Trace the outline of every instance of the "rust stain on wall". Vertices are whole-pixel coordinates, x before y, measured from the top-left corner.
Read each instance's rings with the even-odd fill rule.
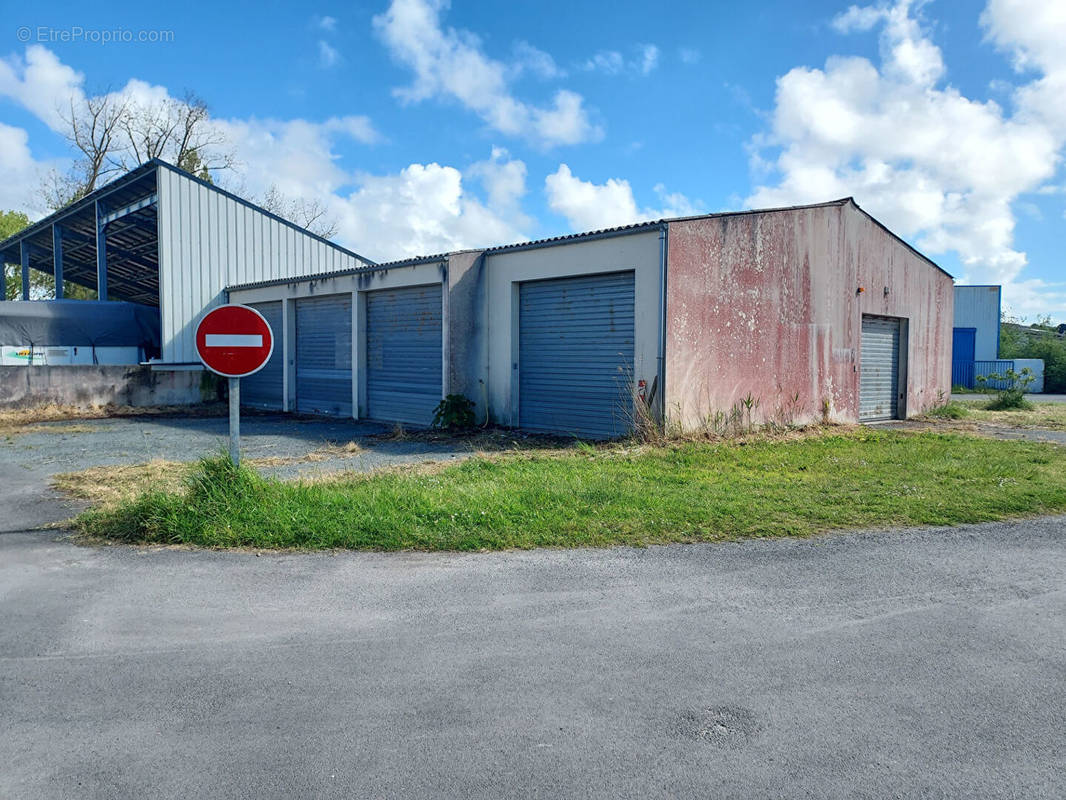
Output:
[[[951,278],[890,235],[851,203],[764,213],[670,222],[667,297],[667,412],[691,426],[717,411],[727,411],[749,394],[759,399],[758,419],[793,417],[798,422],[818,420],[827,401],[835,421],[857,421],[861,324],[862,313],[907,318],[909,330],[906,411],[913,415],[936,403],[940,392],[950,391],[950,351],[953,286]]]

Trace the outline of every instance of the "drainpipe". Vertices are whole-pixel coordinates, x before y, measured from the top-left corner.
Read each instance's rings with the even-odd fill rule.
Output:
[[[660,248],[659,269],[659,321],[657,367],[659,383],[659,421],[664,427],[666,423],[666,357],[667,301],[667,259],[668,237],[668,223],[661,223],[659,230],[659,244]]]

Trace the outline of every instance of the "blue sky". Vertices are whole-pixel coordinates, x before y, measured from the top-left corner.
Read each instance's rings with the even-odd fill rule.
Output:
[[[143,103],[193,90],[207,101],[240,166],[216,178],[223,185],[255,198],[274,186],[288,196],[319,200],[338,225],[337,240],[378,260],[614,225],[665,215],[820,201],[848,195],[963,280],[1004,283],[1006,305],[1018,315],[1066,317],[1066,278],[1060,244],[1066,231],[1066,179],[1060,166],[1066,138],[1065,4],[1044,0],[940,0],[859,6],[838,2],[676,3],[655,11],[643,3],[581,4],[554,1],[519,4],[385,0],[374,3],[314,5],[184,3],[179,7],[113,3],[86,13],[84,4],[10,7],[0,51],[0,206],[41,211],[33,191],[43,170],[66,168],[71,157],[54,111],[74,97],[117,91]],[[91,32],[166,31],[167,42],[100,42]],[[75,41],[61,41],[77,25],[85,31]]]

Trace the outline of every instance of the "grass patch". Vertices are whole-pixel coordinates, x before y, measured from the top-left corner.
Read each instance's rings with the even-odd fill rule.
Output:
[[[1035,442],[991,440],[961,435],[861,430],[780,441],[690,442],[666,447],[608,445],[551,453],[526,452],[473,457],[455,465],[345,475],[315,482],[284,482],[264,478],[250,468],[234,469],[224,457],[206,459],[193,469],[181,491],[154,489],[129,500],[83,514],[76,524],[88,536],[118,541],[223,547],[460,550],[621,545],[723,540],[750,536],[804,536],[831,529],[969,523],[1066,509],[1066,448]]]
[[[955,420],[962,419],[969,416],[969,409],[960,402],[952,401],[928,410],[925,414],[926,416],[937,419],[948,419]]]

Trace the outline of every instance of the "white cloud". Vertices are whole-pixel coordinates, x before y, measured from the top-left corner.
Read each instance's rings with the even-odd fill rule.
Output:
[[[640,70],[641,74],[646,75],[650,74],[658,65],[659,55],[658,47],[652,44],[643,45],[640,63]]]
[[[1027,256],[1014,248],[1014,204],[1019,196],[1039,189],[1056,175],[1066,132],[1058,127],[1064,104],[1043,89],[1066,77],[1066,66],[1053,43],[1066,36],[1066,25],[1053,14],[1041,16],[1041,0],[992,0],[982,19],[992,41],[1012,54],[1016,64],[1043,74],[1015,91],[1016,112],[1008,115],[997,103],[969,99],[951,85],[941,85],[946,70],[940,51],[914,14],[910,0],[901,0],[892,6],[852,7],[833,22],[840,31],[880,29],[880,65],[855,57],[830,57],[822,69],[798,67],[779,78],[770,134],[753,139],[753,166],[768,170],[772,180],[758,186],[746,202],[756,208],[817,201],[852,195],[874,215],[933,255],[955,251],[965,268],[964,281],[1004,283],[1008,303],[1028,303],[1037,298],[1031,281],[1021,281]],[[1058,33],[1050,34],[1036,28],[1059,24]],[[1066,308],[1066,298],[1061,293],[1052,301]],[[1036,19],[1035,24],[1017,22],[1022,19]]]
[[[318,40],[319,65],[324,68],[329,68],[338,64],[340,60],[340,55],[339,51],[324,40]]]
[[[491,128],[508,135],[525,137],[542,146],[568,145],[602,138],[602,130],[590,121],[580,95],[569,91],[557,91],[550,105],[544,107],[528,104],[515,98],[508,85],[509,70],[506,65],[483,54],[479,38],[471,32],[441,27],[440,12],[448,7],[446,0],[393,0],[388,10],[374,18],[375,29],[395,59],[411,68],[415,76],[413,85],[394,91],[405,102],[417,102],[437,97],[454,99],[480,116]]]
[[[23,129],[0,123],[0,210],[17,210],[25,212],[32,218],[43,216],[46,210],[36,192],[42,176],[46,170],[58,164],[47,162],[38,162],[33,156],[28,144],[28,133]]]
[[[627,60],[623,54],[616,50],[600,50],[587,59],[580,67],[586,71],[597,72],[610,76],[629,73],[645,76],[651,73],[658,66],[659,58],[659,48],[653,44],[645,44],[637,47],[633,58]]]
[[[364,255],[379,261],[510,242],[527,238],[515,221],[472,195],[464,184],[464,176],[458,169],[433,163],[419,164],[415,163],[392,175],[362,177],[356,190],[345,196],[331,195],[329,206],[339,223],[339,238]]]
[[[32,45],[26,49],[25,58],[14,55],[0,61],[0,97],[7,97],[22,105],[54,130],[61,131],[63,127],[63,114],[69,112],[71,98],[81,98],[84,75],[62,63],[54,53],[41,45]]]
[[[546,80],[566,77],[566,72],[557,65],[553,57],[548,53],[525,41],[517,41],[513,48],[513,61],[511,65],[511,72],[515,78],[527,72]]]
[[[572,229],[581,231],[620,226],[638,222],[700,213],[699,206],[680,193],[668,193],[662,183],[654,187],[662,207],[658,209],[638,207],[630,183],[624,179],[611,178],[601,184],[585,181],[573,175],[567,164],[560,164],[556,172],[546,177],[545,186],[549,207],[566,218]]]
[[[317,27],[324,31],[331,32],[335,31],[337,26],[337,19],[331,16],[323,16],[315,19]]]
[[[683,64],[692,65],[700,62],[702,58],[702,54],[699,49],[686,47],[683,47],[678,50],[678,55]]]

